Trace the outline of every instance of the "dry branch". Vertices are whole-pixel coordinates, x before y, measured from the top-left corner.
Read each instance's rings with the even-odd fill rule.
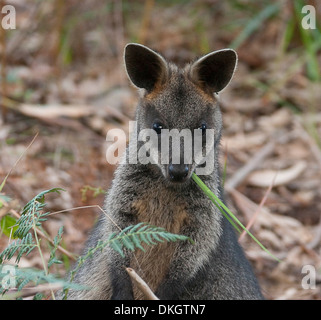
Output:
[[[26,287],[21,290],[14,289],[10,289],[4,296],[0,296],[0,300],[13,300],[17,298],[25,298],[34,296],[39,293],[55,290],[61,289],[63,287],[62,284],[58,283],[50,283],[46,284],[41,284],[35,287]]]
[[[275,177],[274,178],[272,181],[258,207],[251,218],[246,226],[246,229],[249,230],[251,230],[250,229],[254,223],[259,213],[263,207],[274,185],[274,181]],[[242,240],[246,234],[246,233],[245,229],[240,236],[238,241],[242,241]]]
[[[148,300],[159,300],[159,299],[152,291],[143,279],[131,268],[126,268],[126,270],[130,277],[134,285],[136,285],[139,290],[143,293],[147,301]]]

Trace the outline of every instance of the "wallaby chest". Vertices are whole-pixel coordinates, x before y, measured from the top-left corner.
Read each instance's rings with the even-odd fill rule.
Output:
[[[175,192],[166,188],[162,188],[152,192],[148,190],[140,195],[138,199],[134,200],[132,204],[132,209],[137,218],[137,222],[146,222],[157,227],[161,227],[170,232],[179,234],[184,226],[190,223],[190,217],[188,213],[188,205],[186,200],[181,196]],[[145,253],[141,250],[136,250],[134,256],[131,261],[131,265],[146,282],[154,292],[165,276],[169,269],[171,261],[179,243],[165,242],[156,246],[145,246]],[[141,293],[134,289],[135,299],[142,299]]]

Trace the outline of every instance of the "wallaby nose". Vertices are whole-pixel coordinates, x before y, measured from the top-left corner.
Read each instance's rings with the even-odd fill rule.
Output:
[[[182,164],[170,164],[168,168],[168,170],[169,176],[171,181],[176,182],[183,182],[186,178],[188,175],[189,170],[188,165]]]

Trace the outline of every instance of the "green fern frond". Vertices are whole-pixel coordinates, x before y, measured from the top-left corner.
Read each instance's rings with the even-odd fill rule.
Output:
[[[181,241],[188,241],[191,243],[195,243],[189,237],[182,235],[174,234],[167,231],[163,228],[152,226],[143,222],[138,224],[129,226],[124,229],[119,233],[112,233],[109,237],[107,241],[99,241],[95,247],[89,249],[86,255],[81,256],[78,260],[77,266],[71,271],[70,276],[70,282],[72,282],[76,274],[82,265],[87,259],[91,258],[96,251],[102,250],[108,245],[110,245],[112,249],[119,253],[123,257],[125,257],[124,250],[134,251],[135,249],[139,249],[145,251],[144,247],[142,246],[142,242],[149,246],[166,241],[170,242]],[[69,289],[64,289],[64,299],[66,299],[68,294]]]
[[[226,206],[204,183],[194,172],[192,175],[193,179],[196,183],[201,189],[210,199],[213,203],[221,212],[226,218],[235,228],[236,230],[240,231],[239,227],[238,226],[242,228],[260,247],[274,259],[279,262],[280,262],[280,260],[272,254],[269,250],[265,248],[261,242],[255,237],[253,235],[239,220]]]
[[[128,250],[133,251],[137,248],[143,250],[142,242],[149,246],[164,242],[164,241],[173,242],[180,240],[180,241],[184,241],[189,240],[192,244],[193,242],[189,237],[181,235],[171,233],[162,228],[148,225],[144,223],[139,223],[139,224],[125,228],[122,232],[117,235],[113,234],[108,241],[110,246],[120,254],[124,257],[124,249]]]
[[[50,212],[42,212],[46,205],[44,201],[45,199],[45,195],[49,193],[55,192],[60,194],[60,192],[65,190],[61,188],[51,188],[53,189],[46,190],[40,193],[27,203],[23,209],[21,216],[17,221],[18,228],[14,233],[14,237],[22,239],[27,235],[31,228],[35,226],[40,226],[42,222],[46,221],[46,217]]]
[[[60,264],[63,262],[59,260],[58,260],[56,256],[56,252],[59,245],[62,240],[63,227],[60,227],[56,236],[53,241],[54,245],[50,252],[50,257],[48,261],[48,269],[54,264]]]
[[[4,260],[10,260],[16,253],[17,255],[15,262],[18,264],[23,254],[28,255],[33,249],[37,247],[37,246],[34,241],[31,234],[29,232],[23,239],[19,239],[15,240],[10,244],[4,250],[0,255],[0,264],[2,264]]]
[[[82,290],[87,289],[87,287],[67,281],[58,277],[52,273],[46,274],[44,270],[39,270],[31,268],[20,268],[16,266],[11,266],[15,268],[12,273],[14,276],[15,287],[19,293],[26,285],[36,286],[40,284],[51,283],[59,283],[62,287],[69,288],[75,290]],[[0,283],[7,274],[0,272]],[[0,295],[5,293],[6,289],[0,290]],[[0,271],[4,265],[0,263]],[[0,300],[5,298],[0,296]],[[0,288],[1,289],[1,285]]]

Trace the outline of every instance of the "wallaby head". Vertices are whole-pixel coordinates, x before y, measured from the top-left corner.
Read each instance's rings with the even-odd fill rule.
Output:
[[[124,59],[128,76],[131,81],[140,90],[140,101],[136,112],[137,133],[144,129],[152,129],[157,139],[151,139],[148,152],[153,164],[157,164],[165,179],[172,183],[184,183],[188,181],[195,169],[204,167],[208,161],[214,164],[214,157],[216,153],[214,149],[218,148],[222,124],[221,114],[218,104],[218,93],[226,87],[232,78],[237,62],[237,53],[231,49],[226,49],[215,51],[204,56],[183,68],[179,68],[175,65],[166,61],[161,55],[143,45],[135,44],[128,44],[125,49]],[[160,140],[166,132],[172,140],[178,137],[178,145],[167,148],[161,145]],[[200,143],[200,147],[196,149],[196,140]],[[210,155],[204,161],[204,153]],[[165,153],[169,161],[164,161]],[[186,149],[186,141],[190,142]],[[214,134],[204,134],[210,131]]]

